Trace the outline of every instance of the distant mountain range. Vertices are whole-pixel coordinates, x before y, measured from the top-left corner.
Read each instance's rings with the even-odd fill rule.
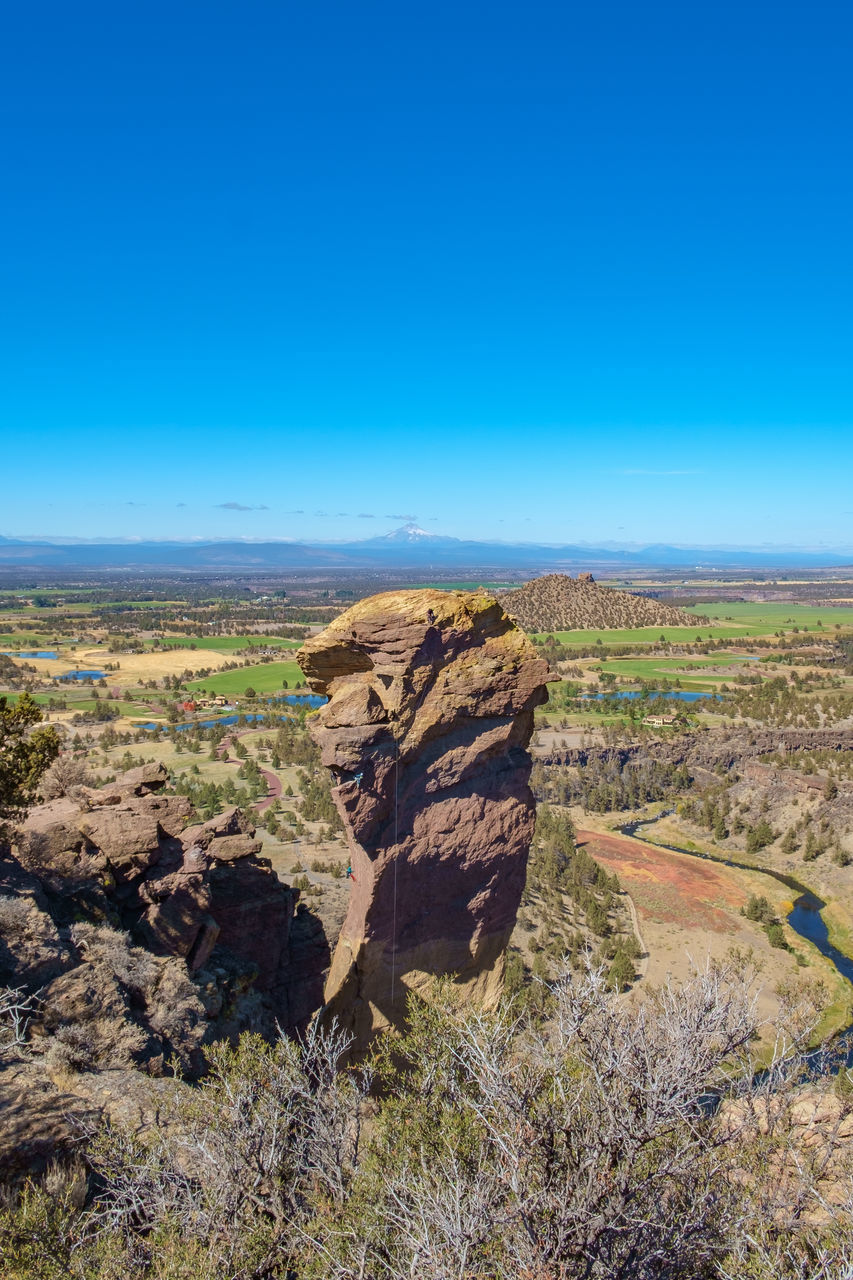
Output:
[[[189,541],[25,540],[0,536],[0,568],[113,569],[198,571],[276,571],[316,569],[356,570],[389,568],[521,570],[532,574],[549,569],[683,567],[687,569],[853,567],[853,553],[771,548],[691,547],[657,544],[639,548],[480,542],[430,534],[412,523],[384,535],[361,541],[310,544],[296,541],[205,540]]]

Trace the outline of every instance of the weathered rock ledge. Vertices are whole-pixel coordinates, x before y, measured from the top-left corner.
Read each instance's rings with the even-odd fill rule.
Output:
[[[232,1035],[246,1025],[273,1035],[277,1024],[287,1028],[302,1024],[321,1003],[322,955],[313,975],[293,973],[290,932],[304,933],[304,921],[293,915],[299,892],[278,881],[245,814],[234,807],[203,823],[194,822],[189,800],[164,792],[168,776],[163,766],[151,765],[130,771],[102,790],[86,788],[33,809],[7,849],[0,849],[0,985],[39,993],[45,1035],[92,1022],[113,1030],[116,1047],[126,1040],[119,1024],[127,1022],[142,1030],[132,1050],[96,1048],[99,1065],[141,1066],[157,1073],[168,1056],[176,1056],[186,1072],[199,1069],[201,1042]],[[135,965],[149,976],[134,987],[131,971]],[[305,954],[305,937],[298,937],[297,946]],[[117,972],[108,972],[107,950]]]
[[[0,1178],[37,1170],[54,1157],[74,1148],[90,1097],[98,1095],[97,1108],[120,1103],[127,1092],[141,1099],[157,1096],[154,1080],[174,1065],[190,1077],[205,1070],[205,1045],[249,1029],[274,1038],[278,1029],[299,1030],[319,1007],[330,952],[319,920],[302,906],[294,913],[299,892],[278,881],[246,816],[235,807],[205,822],[195,822],[187,799],[164,791],[169,777],[161,765],[149,765],[129,772],[104,789],[85,788],[33,809],[9,846],[0,844],[0,989],[11,988],[29,1002],[27,1043],[18,1046],[5,1023],[0,1029]]]

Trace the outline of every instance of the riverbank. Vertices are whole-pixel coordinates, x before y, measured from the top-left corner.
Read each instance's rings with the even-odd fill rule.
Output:
[[[638,995],[645,984],[656,986],[671,978],[678,983],[685,980],[693,969],[709,960],[723,964],[735,956],[757,969],[758,1018],[768,1027],[764,1046],[770,1050],[770,1027],[781,1009],[780,988],[822,982],[825,991],[819,1005],[825,1010],[813,1038],[814,1044],[845,1029],[850,1023],[851,985],[809,941],[799,938],[785,925],[791,949],[774,948],[760,922],[747,919],[741,912],[751,897],[766,896],[774,912],[783,920],[791,912],[794,895],[788,887],[756,870],[727,865],[727,861],[703,857],[700,851],[680,851],[618,831],[619,817],[586,814],[576,809],[573,814],[580,842],[597,861],[616,874],[635,905],[649,959],[643,981],[637,984]]]
[[[812,1038],[814,1044],[853,1029],[853,941],[848,918],[839,903],[827,901],[801,877],[788,870],[765,866],[739,852],[714,849],[689,839],[673,822],[671,810],[660,809],[626,822],[608,825],[609,830],[618,830],[621,838],[636,839],[642,830],[642,843],[662,853],[694,860],[752,878],[754,895],[766,897],[784,922],[790,954],[801,957],[803,971],[813,970],[823,975],[828,989],[823,1014]],[[774,948],[777,954],[785,954],[781,948]]]

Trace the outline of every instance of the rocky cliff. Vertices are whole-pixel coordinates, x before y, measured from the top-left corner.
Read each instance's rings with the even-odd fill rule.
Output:
[[[505,950],[519,907],[535,816],[527,748],[533,725],[533,708],[546,700],[547,665],[499,605],[485,594],[416,590],[385,593],[359,602],[303,647],[297,657],[312,688],[330,699],[316,717],[312,731],[335,781],[333,796],[346,828],[353,876],[351,899],[326,986],[326,1008],[352,1030],[359,1048],[379,1029],[402,1023],[408,993],[422,990],[434,975],[454,974],[474,998],[489,1001],[499,992]]]
[[[306,956],[306,912],[293,916],[298,892],[277,880],[246,817],[235,807],[204,823],[193,823],[188,799],[164,793],[168,776],[163,766],[151,765],[123,774],[115,784],[99,790],[87,788],[35,808],[0,857],[0,985],[39,995],[30,1030],[55,1057],[60,1046],[74,1067],[142,1067],[157,1075],[172,1057],[190,1074],[202,1068],[202,1044],[248,1027],[274,1035],[276,1022],[285,1027],[301,1024],[321,1002],[322,955],[312,973],[293,973],[292,942]]]

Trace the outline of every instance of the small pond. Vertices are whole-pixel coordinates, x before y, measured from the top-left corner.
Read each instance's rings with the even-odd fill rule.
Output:
[[[11,656],[21,658],[31,658],[57,660],[59,654],[55,651],[2,651],[5,656]]]
[[[243,718],[247,724],[265,720],[271,713],[234,713],[213,718],[181,723],[171,726],[167,724],[151,722],[135,723],[134,727],[138,729],[153,730],[160,728],[173,728],[179,731],[189,730],[193,728],[211,728],[219,726],[228,727],[235,725]],[[324,704],[327,699],[318,695],[294,695],[268,700],[270,702],[282,702],[298,706],[308,706],[314,709]],[[285,720],[288,716],[282,715],[274,718]]]
[[[81,670],[77,671],[72,671],[55,678],[62,681],[82,681],[88,679],[97,680],[105,678],[106,673],[101,670]]]
[[[706,699],[713,699],[718,696],[711,692],[706,692],[675,690],[666,692],[662,691],[616,690],[610,693],[599,693],[582,695],[585,699],[596,700],[602,700],[613,698],[633,701],[644,699],[651,700],[660,698],[691,703]]]
[[[269,703],[279,703],[283,702],[293,705],[307,706],[313,709],[316,709],[325,704],[328,700],[325,696],[310,694],[303,695],[299,694],[291,694],[265,700]]]

